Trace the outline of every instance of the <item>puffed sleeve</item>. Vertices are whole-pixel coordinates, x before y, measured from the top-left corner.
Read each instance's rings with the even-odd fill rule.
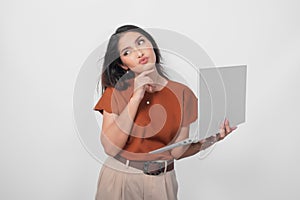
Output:
[[[107,87],[98,101],[94,107],[93,110],[98,111],[102,114],[103,114],[103,110],[110,113],[117,113],[116,109],[117,108],[113,106],[115,105],[114,103],[113,92],[113,88],[111,87]]]
[[[182,122],[181,126],[188,126],[188,125],[196,120],[198,116],[198,99],[190,88],[186,87],[184,91],[183,98],[183,109]]]

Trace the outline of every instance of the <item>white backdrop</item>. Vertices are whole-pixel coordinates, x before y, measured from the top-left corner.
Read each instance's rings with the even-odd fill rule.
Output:
[[[299,169],[300,154],[297,145],[300,138],[299,133],[300,94],[299,90],[300,82],[298,78],[300,70],[300,25],[299,2],[295,0],[260,0],[238,0],[224,1],[218,0],[185,2],[166,1],[72,1],[68,0],[52,1],[33,0],[29,1],[0,1],[0,74],[1,100],[0,153],[1,157],[0,172],[0,199],[84,200],[94,198],[98,176],[101,165],[86,152],[77,135],[73,118],[72,102],[74,85],[81,66],[90,53],[110,36],[116,27],[127,23],[147,27],[168,29],[184,34],[202,46],[217,65],[248,64],[247,99],[247,122],[239,127],[233,134],[217,145],[209,156],[201,160],[196,156],[184,159],[176,163],[177,176],[179,183],[179,199],[211,200],[226,199],[235,200],[246,199],[299,199],[300,174]]]

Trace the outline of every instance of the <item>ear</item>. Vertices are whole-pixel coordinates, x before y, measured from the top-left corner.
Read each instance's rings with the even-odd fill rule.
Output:
[[[119,66],[125,70],[128,70],[130,68],[128,67],[127,66],[122,64],[118,64]]]

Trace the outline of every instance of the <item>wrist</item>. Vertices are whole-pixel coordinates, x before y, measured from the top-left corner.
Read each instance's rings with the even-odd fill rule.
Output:
[[[204,150],[210,147],[216,143],[218,141],[216,136],[211,136],[209,137],[204,140],[203,141],[201,145],[201,150]]]
[[[131,102],[136,103],[141,103],[139,102],[143,99],[141,98],[140,97],[136,95],[132,95],[132,97],[130,99]]]
[[[202,146],[202,143],[200,141],[196,143],[192,143],[194,144],[194,148],[198,151],[200,151]]]

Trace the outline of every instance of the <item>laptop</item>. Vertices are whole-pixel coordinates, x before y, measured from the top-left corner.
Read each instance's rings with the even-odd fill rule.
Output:
[[[168,145],[150,152],[150,154],[160,153],[174,148],[180,146],[196,143],[201,140],[217,134],[219,131],[220,124],[227,118],[229,121],[231,127],[236,126],[245,122],[246,102],[246,89],[247,65],[239,65],[237,66],[207,67],[199,69],[197,84],[198,108],[198,119],[190,125],[190,134],[189,138],[173,144]],[[196,134],[191,134],[191,132],[196,132]]]

